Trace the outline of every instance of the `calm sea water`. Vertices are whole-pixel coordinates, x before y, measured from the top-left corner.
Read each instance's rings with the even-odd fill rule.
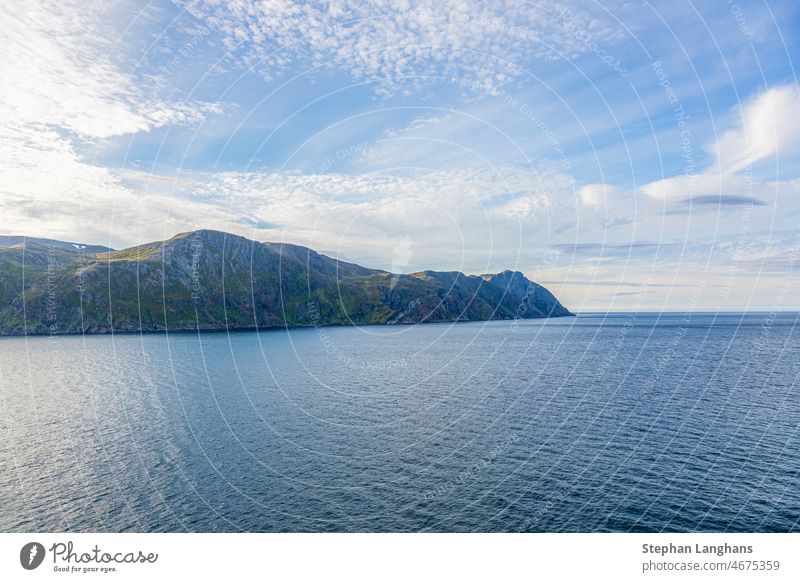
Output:
[[[800,531],[800,339],[798,314],[592,315],[539,321],[443,324],[395,327],[329,328],[224,334],[0,339],[0,531]]]

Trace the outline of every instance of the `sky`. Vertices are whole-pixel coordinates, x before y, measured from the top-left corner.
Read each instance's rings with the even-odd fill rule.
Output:
[[[480,274],[515,269],[550,288],[572,311],[790,310],[800,308],[800,101],[794,58],[800,54],[800,6],[795,0],[694,2],[408,1],[216,1],[0,0],[0,234],[20,234],[123,248],[202,228],[219,229],[255,239],[304,245],[334,257],[400,273],[430,269]]]

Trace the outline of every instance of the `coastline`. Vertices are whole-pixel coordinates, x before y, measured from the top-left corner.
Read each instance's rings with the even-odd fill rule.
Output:
[[[93,331],[43,332],[0,332],[0,338],[51,337],[95,337],[123,335],[194,334],[265,331],[274,331],[304,329],[348,327],[395,327],[406,326],[467,323],[510,322],[523,320],[528,321],[544,320],[569,317],[576,317],[580,315],[571,312],[567,314],[538,317],[475,319],[462,319],[410,322],[386,323],[354,323],[299,324],[268,326],[240,326],[234,327],[226,326],[202,327],[204,328],[182,326],[151,329],[133,329]]]

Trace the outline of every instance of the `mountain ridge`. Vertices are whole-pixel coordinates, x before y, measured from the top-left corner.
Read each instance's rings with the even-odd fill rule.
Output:
[[[403,324],[567,316],[572,315],[548,290],[515,271],[470,276],[457,271],[422,271],[403,275],[337,260],[300,245],[256,241],[234,234],[209,229],[179,233],[169,239],[117,250],[105,247],[26,237],[0,237],[0,335],[41,335],[251,329],[349,324]]]

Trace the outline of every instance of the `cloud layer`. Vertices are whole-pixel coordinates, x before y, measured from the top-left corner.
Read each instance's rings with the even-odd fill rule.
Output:
[[[242,58],[246,66],[255,68],[269,79],[290,69],[329,67],[342,71],[356,80],[375,80],[380,91],[389,92],[421,87],[427,79],[460,79],[485,91],[494,92],[521,71],[520,66],[534,58],[570,58],[589,50],[586,34],[597,40],[611,40],[619,34],[585,7],[580,9],[549,0],[534,3],[503,0],[489,3],[476,0],[434,0],[386,2],[371,0],[327,0],[311,3],[286,0],[272,0],[256,3],[240,0],[227,1],[189,0],[180,3],[193,14],[222,31],[227,46],[234,56]]]

